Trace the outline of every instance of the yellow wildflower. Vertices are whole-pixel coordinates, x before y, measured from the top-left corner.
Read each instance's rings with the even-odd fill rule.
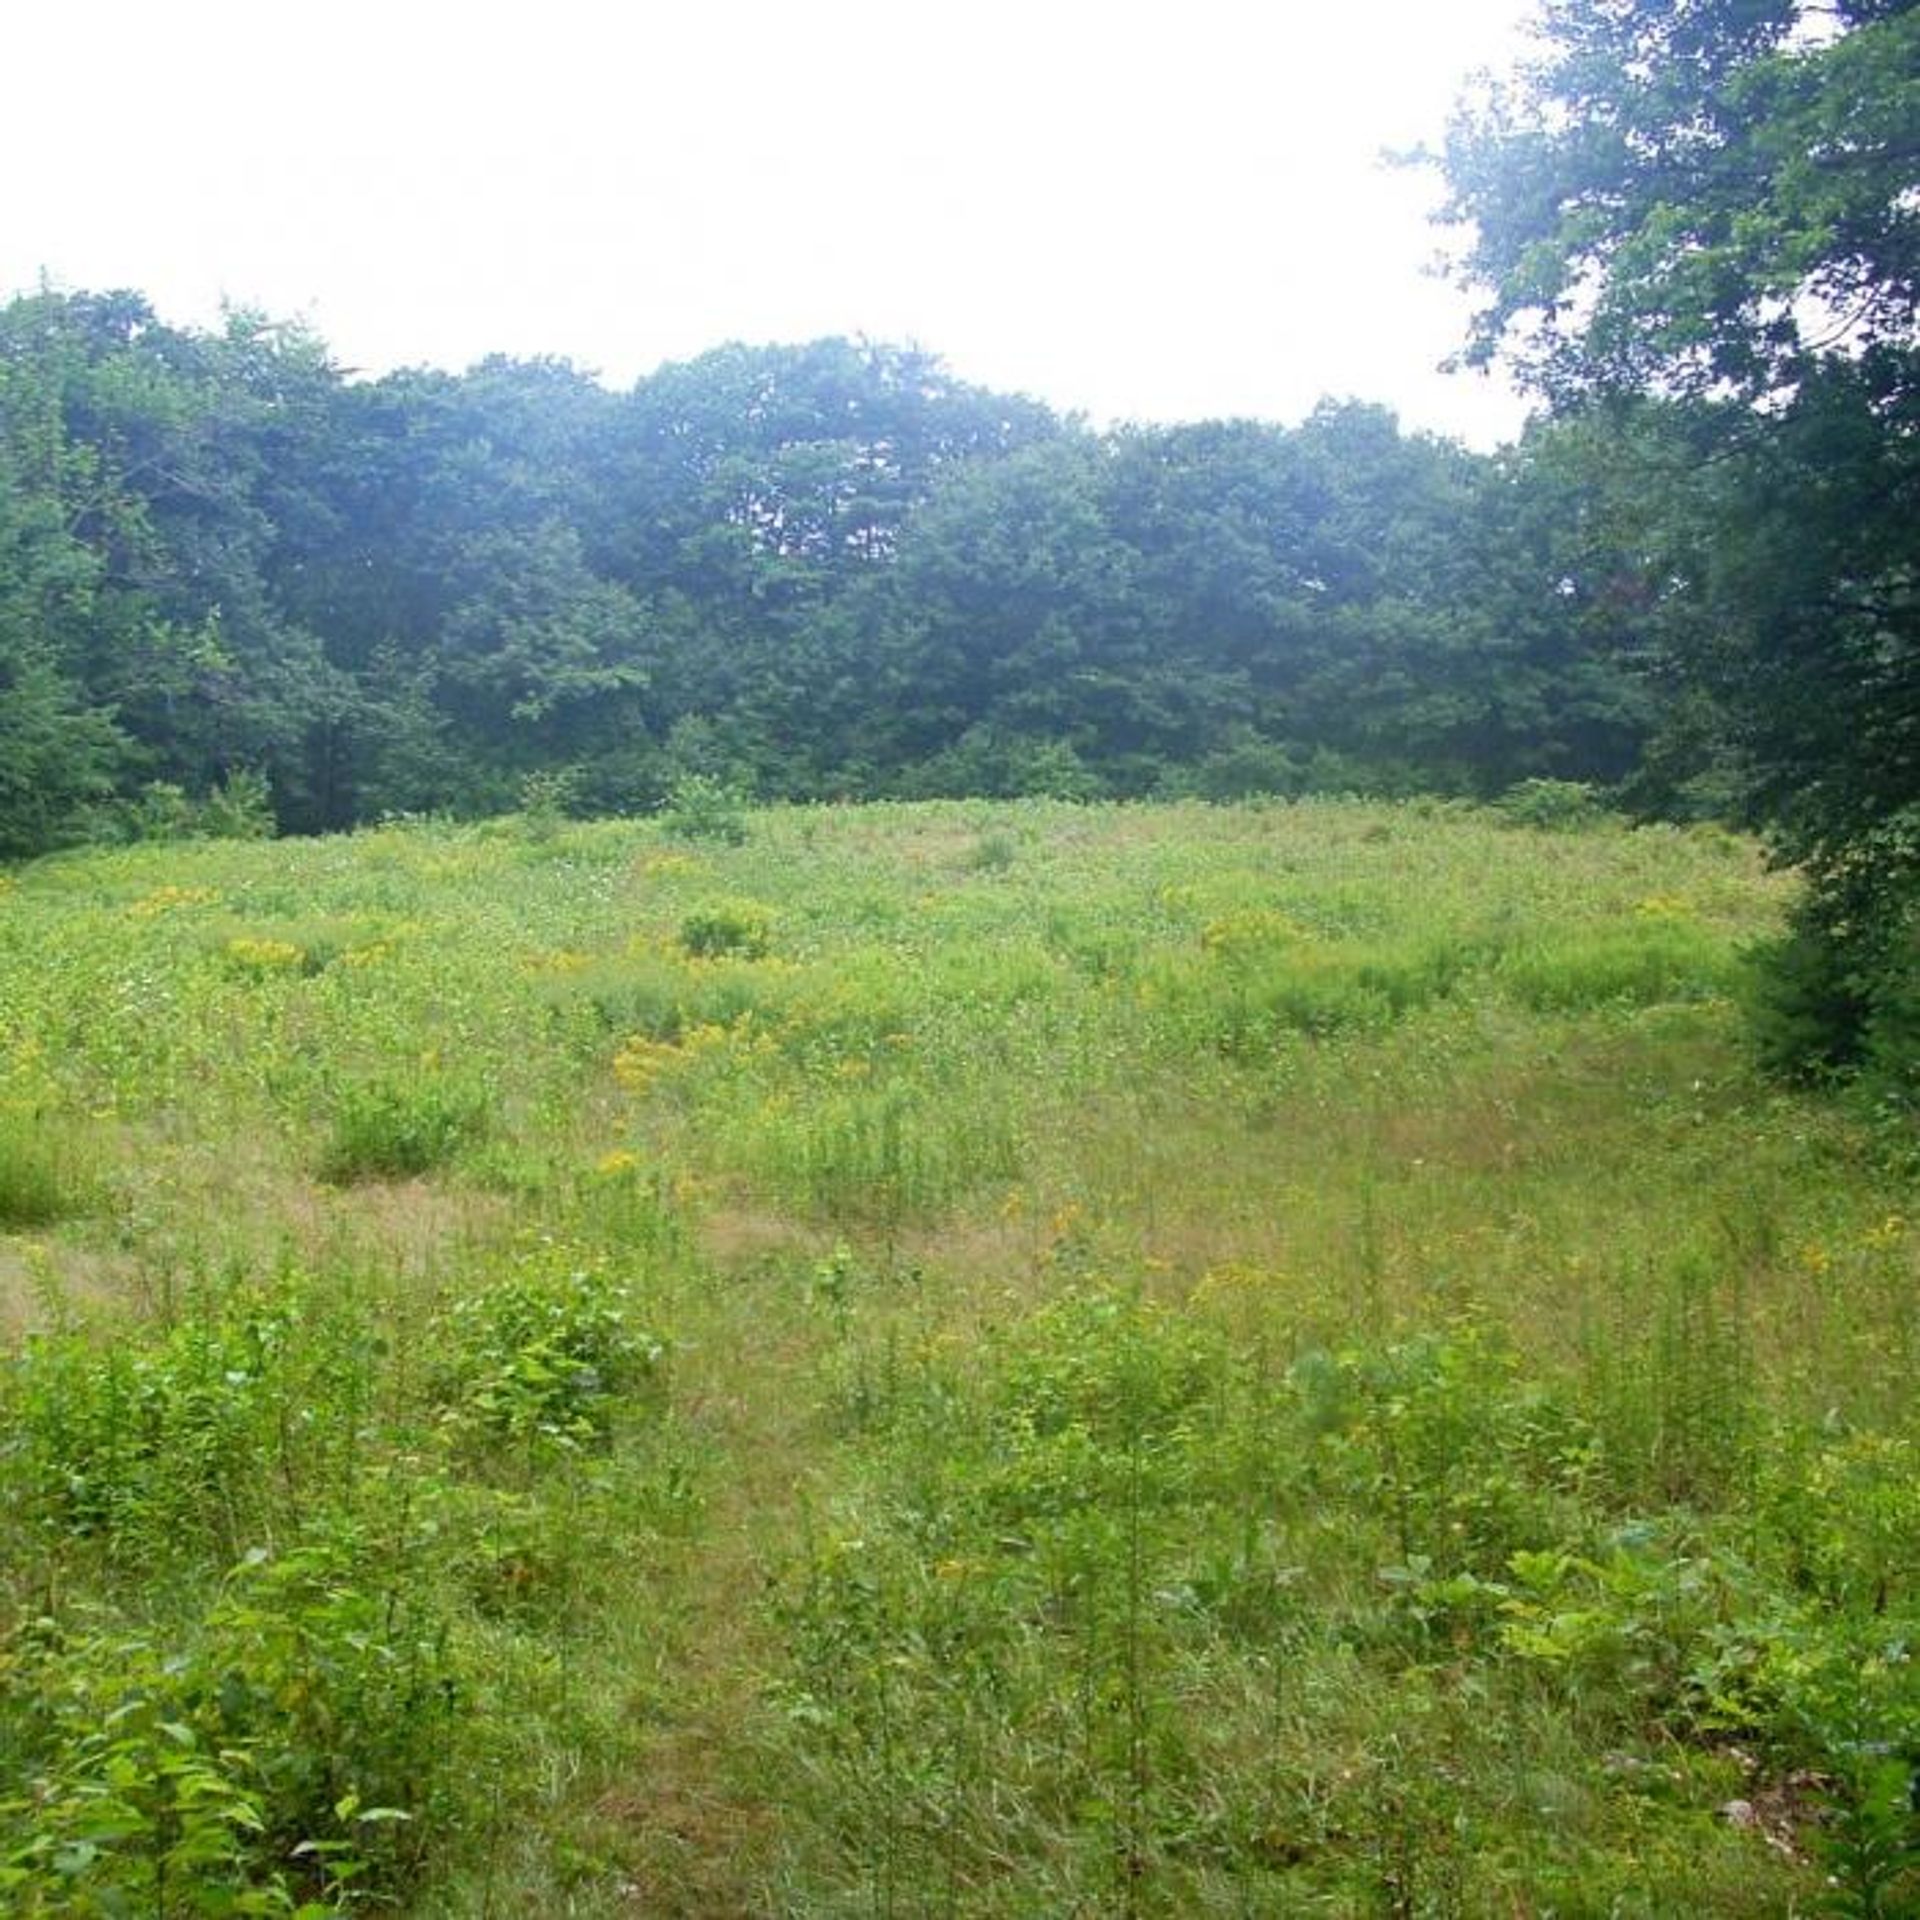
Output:
[[[299,946],[284,941],[237,936],[227,941],[224,952],[229,960],[244,970],[260,974],[295,971],[304,967],[307,956]]]
[[[216,903],[221,897],[217,889],[201,887],[183,887],[168,885],[161,887],[134,903],[128,910],[133,917],[144,919],[151,918],[175,908]]]
[[[1907,1227],[1906,1219],[1898,1213],[1890,1213],[1881,1222],[1866,1230],[1862,1237],[1862,1247],[1874,1250],[1884,1250],[1898,1244],[1905,1234]]]

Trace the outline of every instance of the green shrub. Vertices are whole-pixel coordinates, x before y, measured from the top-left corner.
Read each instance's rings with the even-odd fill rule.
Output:
[[[1296,749],[1247,732],[1199,760],[1183,778],[1176,776],[1177,782],[1196,797],[1217,804],[1229,804],[1259,796],[1294,796],[1302,791],[1307,775]]]
[[[486,1099],[480,1089],[439,1076],[422,1075],[405,1079],[379,1079],[347,1087],[339,1096],[319,1164],[320,1178],[334,1184],[417,1177],[445,1164],[485,1129]]]
[[[1315,1444],[1307,1459],[1319,1485],[1349,1501],[1375,1508],[1380,1522],[1390,1528],[1402,1564],[1419,1561],[1443,1574],[1497,1574],[1511,1549],[1551,1532],[1557,1513],[1557,1482],[1586,1442],[1585,1424],[1542,1388],[1525,1381],[1512,1347],[1474,1322],[1461,1322],[1442,1334],[1402,1341],[1371,1353],[1328,1355],[1311,1350],[1296,1362],[1287,1379],[1289,1405]]]
[[[663,832],[685,841],[703,841],[732,846],[744,845],[749,838],[746,795],[738,788],[711,774],[691,773],[674,782],[666,807],[660,817]]]
[[[356,1446],[373,1358],[372,1337],[357,1311],[308,1287],[285,1284],[269,1292],[245,1286],[191,1296],[174,1323],[137,1338],[67,1326],[32,1336],[0,1370],[0,1404],[9,1430],[8,1463],[28,1516],[56,1532],[100,1538],[120,1557],[139,1559],[200,1547],[231,1555],[287,1501],[294,1503]]]
[[[318,1524],[285,1552],[253,1551],[235,1571],[209,1617],[207,1641],[199,1662],[223,1734],[254,1749],[264,1792],[264,1838],[282,1858],[309,1858],[320,1885],[370,1895],[404,1884],[459,1796],[458,1750],[465,1685],[447,1620],[399,1523],[412,1496],[405,1483],[379,1483],[361,1519]]]
[[[1075,801],[1096,800],[1108,790],[1104,777],[1084,761],[1070,740],[1007,731],[994,725],[971,726],[958,740],[901,771],[892,783],[893,790],[910,799],[942,796],[997,799],[1043,797]]]
[[[294,1907],[286,1871],[264,1857],[258,1838],[267,1824],[255,1753],[222,1740],[215,1744],[193,1720],[192,1688],[177,1653],[139,1640],[106,1636],[47,1644],[15,1651],[12,1677],[33,1686],[40,1734],[25,1767],[24,1796],[0,1799],[0,1899],[12,1913],[97,1915],[286,1914]]]
[[[137,799],[124,805],[120,820],[127,837],[141,841],[181,841],[195,839],[260,839],[272,837],[277,825],[269,782],[263,772],[238,768],[198,799],[174,782],[154,781],[143,787]]]
[[[211,839],[261,839],[273,837],[277,825],[271,786],[265,773],[252,769],[234,769],[203,798],[198,807],[198,831]]]
[[[748,959],[763,958],[772,948],[773,916],[768,909],[753,901],[730,900],[706,903],[692,910],[681,922],[680,940],[687,953],[698,958],[734,957]]]
[[[1747,1002],[1749,1030],[1762,1069],[1786,1081],[1810,1082],[1830,1076],[1858,1077],[1865,1095],[1888,1112],[1909,1118],[1920,1109],[1920,888],[1903,874],[1892,877],[1840,875],[1819,877],[1796,907],[1784,935],[1755,949]]]
[[[521,776],[518,795],[523,824],[529,838],[539,841],[551,838],[576,808],[578,777],[573,768],[539,768]]]
[[[414,1580],[379,1564],[353,1529],[319,1530],[284,1553],[250,1552],[202,1619],[166,1639],[110,1632],[70,1637],[49,1621],[15,1658],[35,1703],[23,1798],[0,1799],[0,1893],[14,1913],[106,1915],[329,1915],[368,1903],[386,1905],[407,1882],[456,1799],[461,1687],[446,1625]]]
[[[548,1248],[524,1258],[507,1276],[453,1301],[447,1309],[435,1391],[453,1431],[528,1447],[544,1445],[568,1450],[607,1439],[617,1407],[659,1379],[665,1353],[661,1342],[632,1325],[628,1289],[601,1267],[564,1248]]]
[[[1494,805],[1500,816],[1513,825],[1544,831],[1562,831],[1593,824],[1603,816],[1595,790],[1589,783],[1549,778],[1532,778],[1513,785]]]

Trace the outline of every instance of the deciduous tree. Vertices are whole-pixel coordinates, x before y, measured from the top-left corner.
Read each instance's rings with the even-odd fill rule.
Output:
[[[1471,225],[1461,264],[1484,296],[1468,355],[1509,354],[1560,409],[1615,421],[1648,453],[1642,482],[1670,511],[1669,536],[1651,543],[1646,587],[1676,660],[1717,702],[1755,814],[1812,880],[1796,952],[1832,1020],[1800,1024],[1833,1059],[1866,1051],[1912,975],[1920,878],[1920,165],[1920,12],[1903,0],[1550,0],[1537,59],[1459,113],[1444,154],[1452,217]],[[1920,1094],[1920,1049],[1894,1075]]]

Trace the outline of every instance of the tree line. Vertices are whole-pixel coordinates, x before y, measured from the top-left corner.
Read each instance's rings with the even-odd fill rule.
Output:
[[[238,779],[263,780],[283,831],[336,830],[394,812],[511,808],[533,776],[586,812],[646,809],[689,773],[776,799],[1042,791],[1091,796],[1348,788],[1494,793],[1533,775],[1614,784],[1640,767],[1658,706],[1640,666],[1642,615],[1559,447],[1532,444],[1492,457],[1402,430],[1381,408],[1328,404],[1295,429],[1241,421],[1095,432],[1032,401],[964,384],[927,353],[860,341],[721,348],[614,394],[563,361],[491,359],[469,370],[350,379],[310,330],[239,312],[213,330],[167,325],[138,294],[38,292],[0,309],[0,849],[17,855],[140,819],[157,792],[197,804]]]

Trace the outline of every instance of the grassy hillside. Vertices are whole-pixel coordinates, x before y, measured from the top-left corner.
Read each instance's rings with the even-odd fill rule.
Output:
[[[1910,1911],[1917,1887],[1908,1777],[1920,1744],[1915,1238],[1905,1183],[1828,1107],[1756,1085],[1738,1047],[1740,952],[1784,904],[1747,844],[1713,831],[1539,831],[1474,810],[1326,802],[1238,809],[959,805],[800,811],[659,823],[412,825],[312,843],[188,845],[49,859],[0,881],[0,1902],[30,1913],[1765,1913]]]

